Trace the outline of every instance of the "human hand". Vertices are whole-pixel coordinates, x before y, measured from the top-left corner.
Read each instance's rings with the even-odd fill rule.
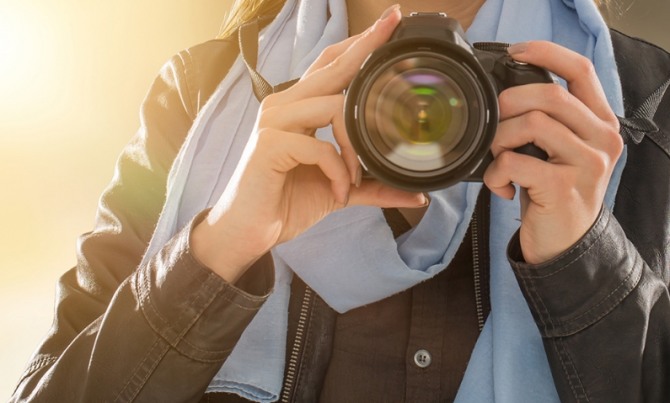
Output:
[[[550,42],[533,41],[512,46],[509,51],[514,59],[546,68],[567,81],[568,89],[552,84],[532,84],[509,88],[499,94],[500,124],[491,148],[494,158],[484,175],[484,181],[491,191],[501,197],[511,199],[515,191],[512,182],[523,187],[521,217],[520,240],[523,257],[529,263],[536,264],[550,260],[569,248],[587,232],[598,216],[613,169],[623,149],[618,120],[609,106],[592,64],[588,59],[572,51]],[[545,150],[549,156],[547,162],[511,151],[530,142]]]
[[[367,31],[327,48],[294,86],[282,92],[268,96],[261,104],[256,123],[257,142],[247,150],[249,157],[243,158],[228,186],[205,220],[194,228],[191,241],[193,253],[204,264],[227,280],[233,282],[257,259],[277,244],[293,239],[330,213],[349,205],[371,205],[383,207],[417,207],[426,204],[425,195],[401,191],[371,180],[361,181],[360,165],[346,133],[343,112],[344,91],[368,55],[375,49],[387,41],[401,18],[398,8],[392,8]],[[314,135],[316,128],[332,125],[334,136],[341,150],[341,155],[332,144],[316,139]]]

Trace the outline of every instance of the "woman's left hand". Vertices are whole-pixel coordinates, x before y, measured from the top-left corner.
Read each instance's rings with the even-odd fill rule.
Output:
[[[533,41],[512,46],[509,51],[514,59],[543,67],[566,80],[569,89],[553,84],[528,84],[507,89],[499,95],[500,113],[500,124],[491,148],[494,159],[484,174],[484,181],[491,191],[501,197],[511,199],[515,191],[512,182],[526,189],[521,196],[522,201],[520,239],[523,256],[528,263],[536,264],[550,260],[568,249],[586,233],[598,217],[613,169],[623,149],[617,117],[610,108],[590,60],[572,51],[550,42]],[[547,161],[514,152],[513,149],[531,142],[546,151],[549,157]]]

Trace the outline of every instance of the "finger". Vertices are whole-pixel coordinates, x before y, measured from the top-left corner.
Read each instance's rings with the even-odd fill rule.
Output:
[[[365,31],[337,43],[329,46],[324,49],[319,56],[305,72],[300,79],[303,80],[313,72],[322,68],[333,62],[336,58],[342,54],[356,41],[372,28],[372,26]]]
[[[340,94],[300,100],[284,105],[269,108],[262,113],[259,123],[259,127],[271,127],[281,130],[297,133],[310,134],[314,133],[314,129],[332,125],[334,137],[337,143],[350,175],[351,183],[356,183],[359,164],[358,159],[346,131],[343,113],[344,96]]]
[[[511,200],[514,196],[516,190],[512,184],[514,183],[524,188],[529,189],[536,187],[537,185],[545,182],[549,183],[553,180],[555,171],[558,166],[549,163],[536,158],[511,151],[504,151],[493,160],[484,173],[483,181],[490,190],[499,197]],[[558,186],[558,184],[552,183],[552,186]]]
[[[359,172],[361,171],[360,161],[356,152],[354,149],[347,132],[343,111],[343,107],[341,107],[338,113],[335,114],[332,122],[333,135],[340,148],[341,155],[351,175],[351,183],[358,185],[360,180]],[[341,102],[344,103],[344,98],[342,95]]]
[[[543,150],[548,154],[548,161],[553,163],[577,165],[586,160],[585,156],[588,145],[564,125],[542,112],[538,111],[532,111],[523,115],[502,121],[499,126],[491,146],[491,151],[494,157],[505,151],[513,150],[524,145],[532,143]]]
[[[348,204],[350,183],[348,171],[340,155],[332,144],[305,135],[270,129],[259,130],[259,137],[257,149],[264,151],[260,153],[262,159],[261,163],[269,164],[270,169],[284,174],[301,164],[318,166],[323,173],[331,181],[331,187],[335,200],[343,205]]]
[[[617,120],[608,103],[603,89],[598,78],[594,67],[591,61],[578,53],[551,42],[545,41],[531,41],[511,46],[509,52],[514,59],[542,67],[556,74],[566,80],[569,90],[601,119],[612,123]]]
[[[506,89],[499,95],[500,121],[535,111],[541,111],[545,113],[566,126],[584,140],[597,143],[610,140],[602,135],[600,133],[608,133],[612,128],[597,116],[583,103],[573,95],[559,85],[553,84],[527,84]]]
[[[330,63],[320,69],[315,71],[282,93],[283,99],[291,102],[297,100],[316,96],[340,93],[347,87],[368,55],[383,44],[387,42],[401,18],[399,7],[394,7],[384,18],[379,20],[367,31],[351,44],[347,50],[337,57]]]
[[[388,186],[376,180],[364,180],[358,188],[352,188],[350,194],[349,205],[360,205],[373,206],[385,208],[414,208],[426,206],[428,201],[423,193],[416,193],[404,191]]]
[[[260,128],[270,127],[285,131],[307,134],[312,133],[314,129],[324,127],[332,123],[336,115],[342,114],[344,97],[341,93],[336,95],[320,96],[307,99],[300,99],[293,102],[283,104],[265,109],[259,118],[258,124]]]

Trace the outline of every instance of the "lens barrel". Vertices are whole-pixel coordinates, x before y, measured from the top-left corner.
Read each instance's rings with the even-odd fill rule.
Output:
[[[449,40],[432,29],[414,36],[411,26],[402,31],[386,44],[371,54],[347,90],[345,104],[345,118],[350,139],[365,169],[376,178],[398,188],[414,191],[424,191],[447,187],[468,178],[487,157],[497,121],[497,94],[486,73],[469,48],[464,47],[462,42]]]

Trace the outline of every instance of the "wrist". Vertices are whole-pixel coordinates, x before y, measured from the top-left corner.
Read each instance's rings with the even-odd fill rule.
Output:
[[[199,214],[194,221],[189,238],[189,247],[195,260],[200,264],[218,275],[230,284],[234,284],[263,254],[250,252],[242,245],[238,245],[240,238],[226,228],[212,223],[208,219],[209,209]]]

